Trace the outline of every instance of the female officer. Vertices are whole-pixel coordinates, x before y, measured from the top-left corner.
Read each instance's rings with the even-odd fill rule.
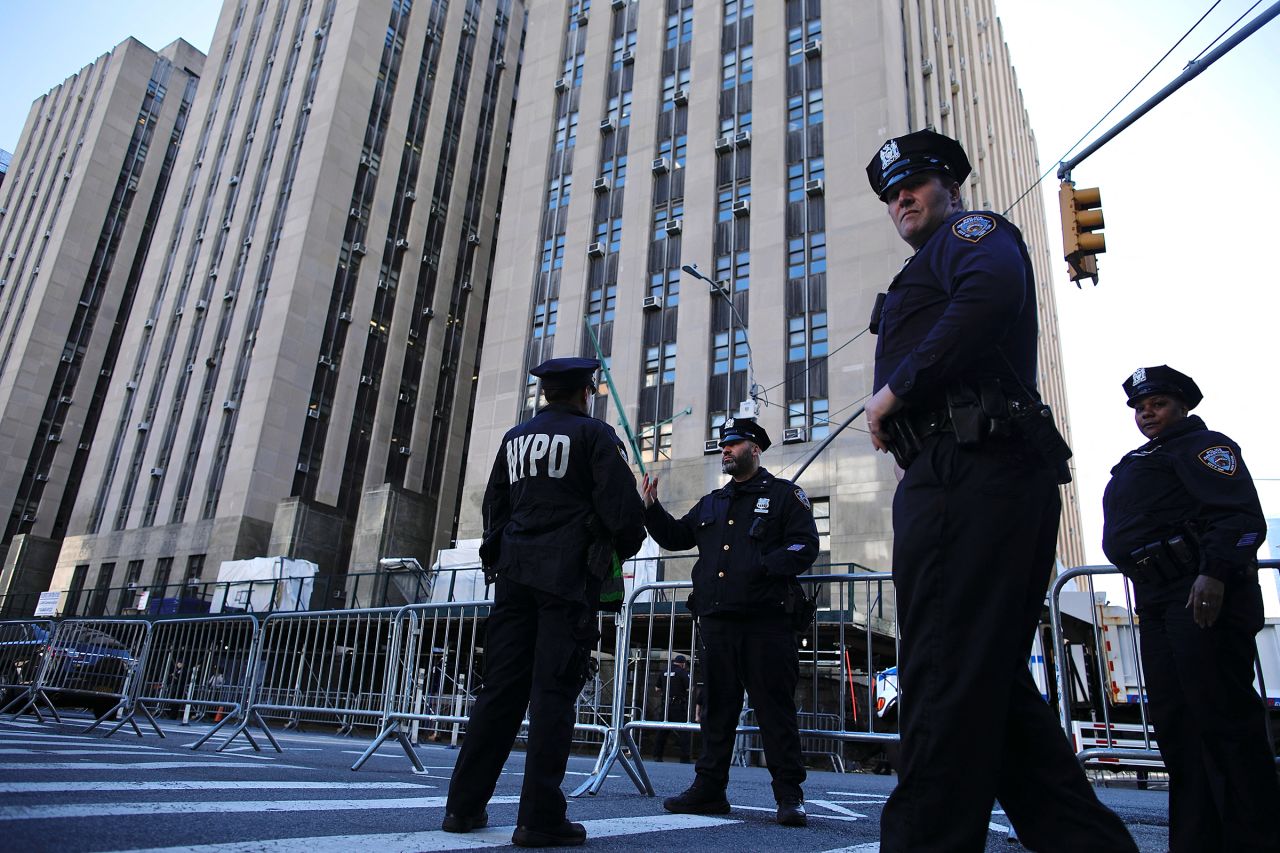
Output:
[[[1104,493],[1104,552],[1134,582],[1146,686],[1158,745],[1170,777],[1170,851],[1280,851],[1280,798],[1273,753],[1266,738],[1263,702],[1253,688],[1254,637],[1263,624],[1263,607],[1257,576],[1256,550],[1264,539],[1266,527],[1257,493],[1236,443],[1189,413],[1203,398],[1192,378],[1163,365],[1138,369],[1123,384],[1138,428],[1149,441],[1120,460]]]

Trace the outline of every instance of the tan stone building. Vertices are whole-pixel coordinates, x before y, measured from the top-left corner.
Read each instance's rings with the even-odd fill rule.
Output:
[[[85,464],[138,289],[139,275],[155,232],[188,120],[205,56],[181,39],[157,52],[130,38],[34,101],[0,194],[0,506],[5,526],[1,543],[0,596],[5,596],[4,615],[30,615],[30,596],[49,587],[59,540],[67,533],[75,499],[85,481]],[[9,40],[23,36],[10,30]]]
[[[216,577],[221,561],[263,555],[303,558],[319,563],[336,607],[350,600],[339,579],[350,570],[373,569],[384,555],[430,558],[436,528],[452,529],[509,131],[524,21],[522,0],[306,0],[302,2],[227,0],[217,25],[168,198],[162,210],[50,589],[67,590],[64,613],[102,607],[100,591],[132,584],[153,589]]]
[[[961,139],[976,166],[963,191],[969,207],[1005,211],[1040,175],[1034,139],[991,0],[922,0],[820,3],[816,0],[600,0],[531,2],[528,39],[510,164],[463,497],[460,537],[479,535],[479,505],[493,454],[505,429],[531,413],[537,390],[526,370],[545,357],[595,353],[598,339],[624,412],[602,396],[596,415],[633,426],[646,468],[661,474],[663,502],[681,511],[724,480],[713,446],[719,424],[755,394],[761,419],[776,442],[762,461],[778,476],[790,475],[871,392],[874,339],[866,330],[872,303],[910,253],[868,187],[863,167],[885,138],[928,126]],[[860,420],[835,439],[799,480],[813,500],[830,561],[876,569],[890,567],[892,460],[873,451]],[[1065,424],[1067,415],[1049,265],[1053,252],[1039,193],[1031,192],[1008,214],[1027,237],[1040,282],[1041,390]],[[1069,566],[1084,561],[1074,489],[1067,488],[1059,557]],[[680,271],[690,263],[719,283],[716,289]]]

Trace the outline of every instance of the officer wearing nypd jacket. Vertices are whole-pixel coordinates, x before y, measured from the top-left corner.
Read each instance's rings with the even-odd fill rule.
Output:
[[[687,791],[664,800],[664,808],[675,813],[724,814],[730,811],[726,790],[744,687],[757,716],[777,807],[776,822],[785,826],[806,826],[802,786],[805,776],[794,698],[799,672],[794,619],[804,596],[795,577],[809,569],[818,555],[819,541],[810,501],[801,488],[760,468],[759,456],[772,444],[765,429],[752,418],[727,419],[720,432],[722,470],[733,479],[723,487],[705,496],[679,520],[671,516],[658,500],[658,478],[647,474],[642,484],[646,525],[653,540],[668,550],[698,549],[689,606],[698,620],[704,649],[705,705],[700,722],[703,752],[695,764],[695,780]]]
[[[993,804],[997,798],[1025,846],[1038,851],[1135,851],[1135,845],[1117,816],[1100,804],[1028,670],[1027,662],[1054,560],[1060,512],[1059,483],[1068,453],[1036,391],[1037,304],[1032,266],[1021,234],[1010,222],[993,212],[964,210],[959,189],[971,168],[959,142],[929,130],[887,140],[866,167],[869,181],[903,240],[916,251],[890,285],[871,323],[877,339],[873,395],[865,411],[875,448],[893,453],[903,473],[893,500],[893,572],[902,641],[899,660],[901,759],[897,786],[881,814],[882,852],[983,850]],[[975,749],[974,732],[982,732],[982,744]]]
[[[1191,377],[1164,365],[1138,369],[1122,383],[1137,425],[1148,442],[1125,456],[1114,468],[1104,496],[1104,552],[1133,582],[1140,627],[1143,670],[1158,747],[1170,776],[1170,851],[1280,851],[1280,790],[1265,726],[1265,706],[1253,686],[1255,635],[1263,624],[1263,606],[1257,574],[1256,550],[1265,538],[1266,524],[1255,487],[1235,441],[1208,428],[1200,417],[1188,414],[1203,398]]]
[[[566,801],[561,789],[574,727],[574,703],[588,676],[597,637],[596,616],[601,580],[590,568],[588,556],[596,542],[606,538],[620,561],[635,555],[644,539],[643,510],[622,444],[612,428],[587,414],[598,360],[560,357],[541,363],[530,372],[540,378],[547,403],[532,419],[507,431],[498,450],[483,500],[484,534],[480,555],[487,574],[496,575],[495,604],[486,624],[484,678],[452,776],[442,829],[460,833],[488,825],[486,808],[528,707],[530,726],[514,844],[524,847],[577,846],[586,840],[584,826],[566,821]]]

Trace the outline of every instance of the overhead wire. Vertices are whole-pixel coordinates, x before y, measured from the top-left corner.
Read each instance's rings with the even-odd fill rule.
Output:
[[[1051,173],[1086,139],[1139,87],[1147,80],[1150,76],[1191,34],[1222,1],[1214,0],[1211,6],[1137,82],[1100,118],[1072,145],[1011,204],[1001,213],[1005,217]],[[1257,0],[1228,30],[1235,27],[1241,19],[1256,7],[1261,0]],[[1224,36],[1220,36],[1195,58],[1198,59]]]

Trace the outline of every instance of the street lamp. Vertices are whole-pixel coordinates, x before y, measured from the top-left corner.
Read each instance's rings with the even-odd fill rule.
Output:
[[[739,409],[739,417],[759,417],[759,407],[758,400],[759,390],[755,380],[752,352],[745,320],[739,314],[731,294],[722,285],[701,273],[695,264],[686,264],[681,267],[682,271],[708,284],[713,291],[723,297],[728,304],[733,317],[742,329],[747,353],[748,383],[748,392],[750,399],[741,403]],[[731,365],[736,342],[732,326],[729,331],[729,359]]]

